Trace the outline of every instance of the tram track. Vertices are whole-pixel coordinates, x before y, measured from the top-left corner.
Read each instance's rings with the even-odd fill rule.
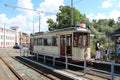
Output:
[[[56,73],[51,72],[53,71],[48,71],[45,69],[41,69],[40,68],[40,66],[36,66],[35,64],[31,63],[30,63],[27,61],[25,61],[24,66],[25,65],[26,66],[28,62],[28,66],[29,65],[35,68],[35,69],[38,68],[40,69],[40,70],[37,71],[41,73],[38,74],[41,74],[45,76],[49,76],[47,77],[51,80],[74,80],[72,79],[64,79],[66,78],[63,79],[62,77],[58,76],[54,76],[51,74],[58,74]],[[103,73],[99,74],[98,72],[99,72],[98,70],[96,74],[96,71],[94,71],[90,68],[91,69],[87,68],[87,70],[85,78],[91,80],[97,80],[95,79],[102,80],[110,80],[110,76],[112,75],[106,76],[105,77]],[[65,65],[63,69],[60,69],[68,72],[69,73],[73,73],[77,76],[85,77],[83,75],[84,73],[82,68],[82,71],[79,67],[78,71],[74,70],[70,71],[66,71],[69,70],[71,69],[65,69]],[[14,59],[22,64],[24,63],[19,62],[21,61],[24,62],[24,60],[22,60],[18,61],[19,60],[17,57],[18,60],[15,59],[16,55],[15,57],[12,57],[13,55],[14,54],[8,56],[11,57]],[[35,59],[30,57],[31,60],[36,61],[37,61],[35,57]],[[94,77],[92,76],[97,77],[96,79],[92,78]],[[44,64],[46,64],[50,61],[46,61],[48,62]],[[19,79],[17,80],[21,80],[23,79]],[[52,78],[52,79],[49,78],[53,77]],[[7,63],[9,64],[8,61]],[[25,79],[28,80],[30,79]],[[20,57],[19,55],[18,57]],[[40,58],[39,60],[41,60]],[[48,66],[50,66],[49,64]],[[24,69],[26,69],[25,67]],[[64,74],[63,76],[65,76]],[[119,78],[117,79],[119,80]],[[45,73],[46,72],[48,73]],[[89,77],[90,76],[92,77]],[[100,78],[102,79],[99,79]]]
[[[1,56],[0,58],[11,71],[18,79],[19,80],[26,80],[24,78],[17,73],[14,69],[15,68],[12,68]],[[8,76],[7,74],[6,77]],[[5,71],[4,70],[4,72],[5,72]]]
[[[2,66],[1,64],[0,67],[0,68],[3,74],[5,74],[6,78],[9,80],[12,80],[10,79],[9,79],[9,75],[7,75],[7,73],[3,67]],[[0,60],[1,60],[1,59],[0,58]],[[2,62],[3,62],[3,61],[2,60]]]
[[[110,74],[109,76],[107,75],[108,76],[104,75],[106,76],[101,76],[105,74],[103,73],[97,72],[88,68],[88,71],[86,73],[86,77],[85,78],[89,80],[96,80],[94,78],[95,76],[97,80],[98,77],[98,79],[103,80],[110,80],[111,76],[110,78]],[[67,70],[63,68],[63,70],[69,73],[72,73],[76,75],[77,76],[85,77],[82,75],[84,74],[83,71],[79,71],[78,69],[78,71],[67,69],[69,70]],[[49,66],[50,66],[50,65],[49,64]],[[57,66],[56,65],[56,67],[57,67]],[[81,75],[81,73],[82,73],[82,74]]]
[[[15,64],[12,64],[12,62],[16,61],[16,60],[12,60],[10,61],[11,58],[9,58],[7,57],[7,58],[0,58],[5,63],[5,65],[7,65],[7,66],[11,71],[17,77],[18,80],[41,80],[42,79],[42,80],[60,80],[55,78],[53,79],[53,78],[49,77],[48,76],[44,75],[38,71],[36,72],[36,70],[27,66],[29,68],[23,67],[23,68],[20,68],[20,66],[22,63],[21,64],[15,63]],[[39,75],[34,74],[34,72],[27,72],[30,71],[30,69],[34,70],[35,72],[38,73],[39,72]],[[16,64],[17,65],[19,66],[19,69],[16,68],[14,65]],[[10,79],[8,78],[8,80],[14,80],[14,79]],[[8,59],[10,62],[6,61]],[[24,72],[26,72],[24,73]],[[12,64],[12,65],[11,65]],[[30,69],[29,69],[30,68]],[[33,73],[33,74],[32,73]],[[33,74],[34,74],[34,75]],[[6,76],[7,77],[7,76]],[[15,80],[16,80],[16,79]]]
[[[12,58],[14,59],[25,65],[30,68],[43,75],[47,77],[52,80],[61,80],[57,78],[55,78],[55,77],[51,75],[47,75],[47,74],[37,69],[32,66],[31,66],[28,64],[27,64],[21,60],[17,58],[13,57]]]
[[[88,75],[92,76],[92,77],[86,77],[87,78],[91,78],[92,80],[96,80],[97,78],[101,78],[100,80],[111,80],[112,76],[112,73],[108,71],[108,67],[105,66],[101,64],[98,63],[101,63],[97,61],[96,63],[99,64],[98,67],[101,67],[105,69],[98,68],[92,64],[87,64],[87,65],[86,69],[87,67],[86,75]],[[71,68],[75,67],[73,68],[79,70],[82,69],[82,70],[79,72],[83,74],[79,76],[81,76],[85,77],[83,75],[84,75],[83,69],[81,68],[79,67],[82,66],[85,67],[82,65],[79,64],[81,63],[76,64],[78,65],[74,64],[76,65],[69,63],[68,62],[69,68],[67,69],[71,70],[70,68],[71,64],[73,67]],[[61,65],[59,62],[58,65],[57,62],[58,62],[57,60],[55,64],[56,64],[55,66],[57,67],[61,67],[60,66],[62,67],[63,66],[63,68],[67,67],[66,66],[64,62],[64,65],[62,65],[62,66]],[[114,72],[114,76],[115,80],[119,80],[120,78],[120,76],[115,73]],[[49,64],[49,61],[46,60],[46,64],[50,65]],[[36,61],[36,58],[29,58],[31,59]],[[93,76],[95,76],[96,78],[96,79],[92,78]],[[50,63],[51,66],[54,65]],[[76,72],[76,70],[74,70],[72,71]],[[75,74],[77,75],[80,73]],[[40,58],[39,60],[41,60]],[[117,70],[119,70],[118,68]],[[48,60],[49,60],[49,59],[48,58]],[[52,61],[52,60],[51,59],[51,61]],[[43,62],[42,61],[42,63],[43,63]],[[115,68],[116,68],[116,67],[115,66]],[[79,69],[77,69],[77,68],[78,68]],[[116,71],[115,70],[115,72],[116,72]]]
[[[14,58],[17,60],[18,60],[24,64],[30,66],[31,67],[32,65],[32,69],[33,68],[44,75],[52,79],[53,80],[76,80],[74,78],[67,76],[63,74],[58,73],[46,68],[41,66],[29,61],[25,61],[25,59],[18,57],[16,58],[18,59]],[[81,79],[80,78],[80,80],[81,80]]]

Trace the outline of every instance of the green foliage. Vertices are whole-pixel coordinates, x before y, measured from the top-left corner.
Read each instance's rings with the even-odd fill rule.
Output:
[[[75,25],[81,21],[82,22],[84,22],[89,23],[89,19],[87,18],[86,17],[86,16],[82,14],[76,9],[74,7],[72,8],[69,6],[60,6],[59,9],[59,11],[56,15],[57,19],[56,17],[56,21],[55,23],[52,19],[48,19],[47,23],[48,23],[50,27],[49,28],[49,30],[52,30],[50,28],[61,29],[61,28],[70,27],[74,25]],[[72,14],[71,13],[73,9],[73,25],[71,25],[71,20],[72,20],[71,16]]]

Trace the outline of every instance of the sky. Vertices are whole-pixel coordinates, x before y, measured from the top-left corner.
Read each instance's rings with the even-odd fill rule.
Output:
[[[59,11],[59,6],[63,5],[64,6],[68,5],[71,6],[71,0],[0,0],[0,27],[4,27],[8,29],[11,27],[9,26],[19,26],[20,31],[22,31],[28,33],[38,32],[39,30],[39,23],[40,25],[40,31],[44,31],[42,32],[48,31],[48,27],[49,27],[47,23],[46,22],[48,18],[52,18],[55,22],[56,18],[55,14]],[[81,14],[85,14],[90,20],[95,19],[110,19],[110,18],[115,20],[115,22],[120,15],[120,0],[73,0],[73,6],[80,11]],[[10,5],[6,7],[5,4]],[[32,9],[30,10],[26,10],[28,9]],[[25,8],[27,9],[23,9],[24,8]],[[34,11],[35,10],[37,11]]]

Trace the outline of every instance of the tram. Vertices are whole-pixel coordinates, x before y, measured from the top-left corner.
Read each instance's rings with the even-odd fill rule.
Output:
[[[76,61],[84,59],[84,53],[85,47],[87,47],[88,53],[86,59],[90,59],[91,58],[90,49],[90,30],[86,27],[68,27],[70,28],[66,28],[52,31],[46,32],[38,32],[30,35],[30,51],[38,51],[39,53],[39,55],[46,54],[51,57],[56,56],[57,58],[61,58],[63,56],[70,56],[71,58],[71,60]]]

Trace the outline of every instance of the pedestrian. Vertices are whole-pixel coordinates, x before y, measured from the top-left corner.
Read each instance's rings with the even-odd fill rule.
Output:
[[[107,61],[111,60],[110,59],[110,57],[111,51],[110,46],[109,44],[107,48],[106,55]]]
[[[95,60],[99,60],[100,58],[100,43],[101,42],[97,41],[95,47],[96,45],[96,53]]]
[[[100,59],[103,59],[103,55],[104,49],[102,45],[100,43]]]
[[[20,52],[20,56],[22,56],[22,45],[19,45]]]
[[[118,46],[117,50],[118,56],[118,60],[117,60],[119,64],[120,62],[120,46]]]

